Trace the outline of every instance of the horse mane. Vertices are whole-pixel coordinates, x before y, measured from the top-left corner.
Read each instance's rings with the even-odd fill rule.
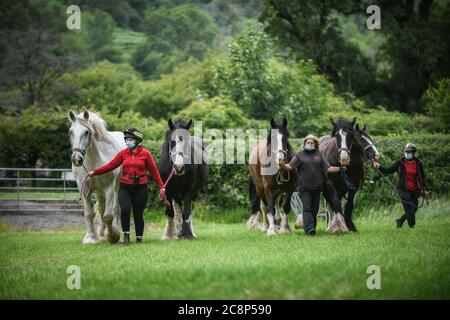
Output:
[[[76,115],[77,120],[83,125],[87,127],[93,134],[96,139],[99,140],[106,140],[108,136],[107,125],[105,121],[103,120],[98,112],[90,112],[89,110],[89,119],[85,120],[82,112]]]

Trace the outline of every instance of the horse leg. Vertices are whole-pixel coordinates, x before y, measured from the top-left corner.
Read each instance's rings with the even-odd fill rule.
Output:
[[[336,191],[333,186],[329,182],[327,190],[330,201],[328,201],[331,207],[329,212],[330,216],[327,231],[328,232],[333,234],[338,233],[343,233],[349,231],[345,223],[344,216],[343,218],[341,203]]]
[[[274,220],[276,227],[277,228],[279,229],[281,224],[282,216],[280,210],[280,202],[282,197],[281,193],[279,196],[275,198],[274,203],[274,207],[275,211]]]
[[[192,200],[192,196],[190,192],[189,192],[184,196],[183,200],[182,215],[182,222],[181,229],[178,235],[179,238],[191,239],[195,239],[196,238],[193,232],[192,223],[191,204]]]
[[[105,236],[109,243],[115,243],[119,241],[120,237],[120,231],[113,226],[114,217],[116,213],[114,205],[116,204],[114,188],[110,187],[105,193],[105,212],[103,218],[106,225],[106,229]]]
[[[171,194],[167,194],[167,199],[170,205],[166,207],[165,212],[167,219],[166,225],[164,229],[163,234],[161,239],[163,240],[167,240],[171,239],[175,236],[174,229],[175,229],[174,222],[174,210],[172,202],[173,198]]]
[[[269,222],[267,218],[267,207],[261,200],[260,205],[260,209],[262,213],[263,217],[263,223],[260,228],[262,232],[267,232],[267,231],[269,227]]]
[[[256,229],[260,228],[259,220],[260,210],[260,199],[256,196],[252,199],[251,204],[251,215],[247,222],[247,227],[250,229]]]
[[[266,192],[267,212],[267,218],[269,223],[269,227],[267,231],[267,235],[273,235],[277,233],[274,216],[275,214],[275,200],[270,191]]]
[[[357,230],[352,220],[352,214],[354,206],[354,200],[356,195],[356,191],[349,190],[348,195],[348,199],[345,206],[344,214],[345,222],[348,227],[349,231],[354,232],[358,231]]]
[[[172,203],[174,210],[174,230],[175,236],[176,238],[178,234],[181,230],[182,222],[182,207],[181,202],[177,201],[179,200],[174,199],[172,202]]]
[[[104,241],[106,240],[105,233],[106,225],[104,221],[105,201],[105,199],[104,194],[98,193],[96,193],[96,197],[97,201],[93,208],[94,210],[95,215],[99,217],[99,224],[97,228],[97,233],[100,241]]]
[[[98,238],[97,237],[94,226],[94,210],[92,205],[90,201],[90,196],[89,194],[88,198],[83,198],[84,210],[84,216],[87,228],[87,231],[83,241],[84,244],[93,244],[98,242]]]
[[[281,222],[280,229],[280,233],[285,234],[291,234],[291,229],[289,223],[289,216],[288,216],[290,209],[290,205],[291,195],[293,194],[289,194],[286,198],[285,202],[283,206],[283,212],[281,212],[282,217]]]

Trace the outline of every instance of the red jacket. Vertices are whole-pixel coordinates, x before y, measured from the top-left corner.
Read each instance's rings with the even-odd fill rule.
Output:
[[[109,163],[94,170],[94,175],[99,175],[113,170],[122,165],[122,175],[119,182],[126,184],[134,184],[133,179],[129,178],[128,175],[133,176],[140,176],[139,180],[139,184],[144,184],[149,183],[146,174],[146,170],[148,169],[153,179],[161,190],[164,186],[150,151],[139,145],[135,154],[128,148],[121,150]]]

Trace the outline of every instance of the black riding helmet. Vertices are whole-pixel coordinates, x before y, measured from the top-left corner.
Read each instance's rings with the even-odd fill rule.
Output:
[[[130,128],[123,132],[124,133],[124,137],[125,141],[127,138],[133,138],[137,140],[138,142],[142,142],[143,140],[143,136],[142,132],[138,129],[133,127],[134,128]]]

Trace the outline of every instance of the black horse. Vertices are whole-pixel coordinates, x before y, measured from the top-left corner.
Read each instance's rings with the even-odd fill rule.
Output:
[[[366,127],[361,129],[357,124],[355,128],[356,117],[351,122],[345,119],[331,120],[333,127],[331,136],[320,137],[320,149],[331,165],[338,166],[347,166],[346,172],[328,174],[327,178],[322,187],[324,196],[328,205],[328,232],[335,233],[351,231],[358,231],[352,220],[352,216],[355,197],[362,183],[364,176],[364,167],[367,159],[378,160],[379,154],[372,140],[366,132]],[[347,199],[344,211],[344,221],[342,221],[342,212],[341,199],[347,195]]]
[[[187,122],[182,120],[174,122],[170,118],[168,122],[169,128],[166,132],[164,141],[162,145],[160,157],[158,165],[158,169],[164,182],[171,176],[166,186],[166,194],[169,205],[166,208],[167,223],[161,239],[181,238],[192,239],[196,238],[192,224],[192,203],[198,194],[199,190],[206,184],[209,173],[209,168],[207,156],[204,143],[200,138],[191,137],[188,131],[192,124],[192,120]]]

